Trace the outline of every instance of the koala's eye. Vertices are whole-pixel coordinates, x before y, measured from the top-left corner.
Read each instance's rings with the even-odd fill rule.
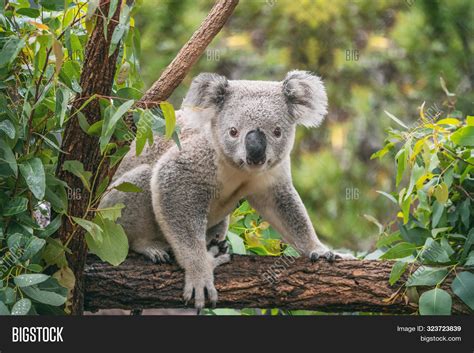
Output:
[[[280,137],[281,137],[281,131],[280,127],[276,127],[273,132],[274,134],[277,138]]]
[[[229,135],[232,137],[237,137],[238,135],[238,130],[234,127],[232,127],[229,131]]]

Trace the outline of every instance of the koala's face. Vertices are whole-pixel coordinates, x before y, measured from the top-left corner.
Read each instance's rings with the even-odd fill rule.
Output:
[[[286,102],[282,90],[281,83],[273,82],[238,81],[229,81],[226,99],[213,122],[213,135],[224,156],[235,166],[249,170],[264,170],[272,167],[288,156],[294,143],[295,125],[288,113]]]
[[[235,167],[251,171],[264,171],[273,167],[289,156],[294,140],[296,123],[308,126],[317,126],[322,120],[326,112],[327,98],[322,84],[319,78],[307,72],[299,71],[291,71],[283,82],[259,81],[228,81],[225,77],[213,74],[202,74],[194,79],[190,90],[183,104],[185,110],[188,106],[202,108],[203,113],[195,116],[195,123],[203,125],[206,114],[211,116],[211,135],[215,145],[226,160]]]

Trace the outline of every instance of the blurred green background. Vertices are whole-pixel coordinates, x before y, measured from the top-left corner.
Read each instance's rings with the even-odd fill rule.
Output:
[[[338,0],[241,0],[228,24],[215,39],[170,100],[178,109],[194,75],[204,71],[220,73],[232,79],[282,80],[288,70],[298,69],[310,70],[322,76],[326,84],[329,98],[329,116],[319,129],[299,128],[292,158],[294,183],[301,195],[319,236],[332,247],[366,251],[372,250],[378,229],[363,216],[370,215],[382,221],[393,219],[395,211],[392,203],[375,191],[394,191],[393,165],[369,157],[382,146],[385,130],[394,123],[383,111],[388,111],[409,125],[414,125],[419,118],[419,108],[424,101],[425,114],[434,118],[448,110],[445,90],[457,95],[457,108],[466,113],[472,113],[474,70],[473,50],[474,0],[437,1],[433,0],[354,1]],[[135,24],[141,32],[141,73],[144,80],[143,92],[154,81],[196,29],[214,3],[208,0],[145,0],[135,14]]]

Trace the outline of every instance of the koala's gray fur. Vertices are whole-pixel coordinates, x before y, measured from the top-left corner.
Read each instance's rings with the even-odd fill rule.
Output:
[[[327,98],[322,81],[316,75],[303,71],[292,71],[280,82],[228,80],[217,74],[201,74],[194,79],[177,116],[181,129],[181,151],[173,142],[157,137],[154,145],[146,148],[140,156],[136,158],[134,143],[117,172],[114,185],[127,181],[143,189],[143,193],[124,193],[113,189],[103,198],[100,207],[106,207],[121,202],[127,206],[119,220],[128,236],[131,249],[145,255],[155,262],[168,261],[170,248],[178,263],[185,271],[184,300],[190,300],[194,291],[195,307],[203,308],[206,288],[211,303],[217,302],[217,293],[214,287],[213,271],[215,267],[229,260],[229,255],[216,256],[216,250],[207,251],[207,245],[214,239],[225,240],[229,216],[241,198],[247,198],[250,203],[287,241],[313,260],[323,257],[332,260],[337,256],[319,241],[302,202],[292,183],[290,168],[290,154],[294,141],[296,125],[318,126],[326,114]],[[259,157],[258,161],[248,153],[252,149]],[[255,137],[253,146],[249,140],[250,134]]]

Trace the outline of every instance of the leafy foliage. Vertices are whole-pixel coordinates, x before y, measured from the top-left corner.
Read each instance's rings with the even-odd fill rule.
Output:
[[[299,256],[294,248],[284,243],[281,239],[281,235],[274,230],[267,222],[262,220],[260,216],[251,207],[247,201],[243,201],[240,205],[233,213],[231,219],[231,223],[227,234],[227,238],[231,246],[232,252],[236,254],[254,254],[266,256],[278,256],[283,254],[291,256]]]
[[[128,251],[128,242],[121,226],[115,223],[124,205],[100,210],[96,208],[101,196],[107,192],[108,178],[98,185],[96,171],[85,170],[81,161],[69,160],[62,167],[81,180],[86,194],[81,190],[74,190],[56,177],[58,155],[64,152],[60,149],[64,129],[70,119],[78,119],[83,132],[98,138],[103,159],[109,158],[114,166],[126,154],[127,148],[117,148],[117,141],[136,138],[138,143],[152,143],[155,132],[176,139],[174,110],[171,104],[165,103],[166,109],[145,110],[134,108],[134,104],[140,97],[143,84],[138,74],[139,34],[134,25],[131,8],[126,1],[111,0],[109,13],[95,12],[99,1],[65,1],[33,1],[1,2],[0,15],[0,275],[0,313],[18,315],[42,313],[68,313],[67,298],[76,281],[66,259],[69,242],[81,226],[88,232],[86,239],[90,250],[115,266],[124,260]],[[107,25],[118,6],[121,10],[119,22],[112,36],[109,55],[118,49],[117,71],[111,97],[97,96],[88,97],[79,109],[72,111],[72,103],[81,90],[80,81],[87,42],[98,16],[105,16]],[[72,217],[67,214],[68,205],[84,195],[88,195],[88,208],[82,217]],[[94,100],[99,101],[102,120],[90,125],[82,110]],[[75,227],[66,242],[54,237],[64,217]],[[132,113],[141,129],[136,135],[130,132],[122,119],[128,113]],[[120,185],[124,191],[139,192],[133,185]]]
[[[402,286],[406,289],[401,294],[417,299],[416,288],[436,287],[420,295],[418,304],[420,315],[442,315],[451,313],[452,299],[448,292],[440,287],[449,274],[454,273],[455,278],[451,286],[453,293],[461,299],[470,309],[474,311],[474,275],[467,271],[458,273],[456,269],[463,265],[468,269],[473,266],[474,222],[474,179],[471,174],[474,169],[474,116],[464,116],[460,111],[453,111],[447,116],[442,116],[430,119],[424,115],[424,104],[420,109],[420,123],[412,129],[395,117],[390,115],[404,130],[390,129],[384,148],[374,154],[373,158],[389,155],[396,161],[397,168],[396,183],[397,190],[389,194],[380,192],[399,208],[397,219],[384,226],[377,222],[381,234],[378,244],[377,256],[383,259],[396,259],[390,278],[391,285],[399,281],[403,274],[408,271],[407,280]]]

